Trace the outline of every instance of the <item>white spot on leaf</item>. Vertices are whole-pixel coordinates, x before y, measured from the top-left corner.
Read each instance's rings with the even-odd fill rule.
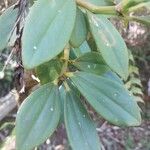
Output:
[[[52,108],[49,109],[53,112],[55,110]]]
[[[35,46],[32,48],[35,50],[37,50],[37,47]]]

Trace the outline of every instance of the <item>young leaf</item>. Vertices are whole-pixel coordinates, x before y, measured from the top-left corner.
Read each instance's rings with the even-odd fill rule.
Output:
[[[30,11],[26,21],[22,39],[22,58],[24,66],[29,69],[36,67],[50,60],[60,53],[62,51],[69,40],[74,26],[76,12],[76,8],[75,1],[73,0],[38,0],[32,7]],[[65,21],[67,17],[68,21]]]
[[[69,141],[71,146],[73,150],[100,150],[100,145],[98,136],[96,132],[96,129],[86,110],[83,105],[80,101],[80,99],[72,90],[67,92],[66,97],[64,110],[65,120],[65,124]]]
[[[126,45],[124,41],[119,33],[116,29],[107,18],[101,15],[95,15],[89,12],[88,13],[88,17],[90,25],[91,31],[96,42],[98,49],[101,53],[101,54],[105,61],[111,69],[117,73],[122,77],[125,79],[127,78],[128,74],[128,53]]]
[[[140,110],[137,104],[134,100],[134,99],[124,87],[119,83],[118,83],[112,79],[113,80],[100,76],[94,75],[89,73],[81,72],[76,72],[72,77],[71,75],[71,79],[76,86],[83,95],[96,111],[107,120],[112,123],[119,126],[134,126],[139,125],[141,121]]]
[[[60,112],[59,95],[58,88],[56,85],[50,84],[45,84],[38,89],[34,92],[24,101],[19,110],[17,115],[16,124],[16,146],[18,150],[30,150],[42,143],[54,132],[58,124],[60,117]]]
[[[88,72],[94,73],[99,75],[104,73],[110,70],[109,69],[109,68],[105,63],[101,55],[99,54],[101,53],[93,52],[88,52],[90,53],[86,53],[80,57],[75,60],[73,64],[75,66],[79,69],[83,71]]]
[[[70,42],[73,47],[78,47],[86,40],[87,32],[86,21],[84,15],[80,9],[78,8],[77,7],[77,12],[75,25],[70,39]]]
[[[17,20],[18,12],[18,8],[15,8],[14,4],[13,6],[12,6],[6,10],[5,11],[0,17],[0,50],[3,50],[6,46],[7,48],[7,45],[9,41],[10,37],[12,33],[11,33],[15,24],[16,18]]]
[[[58,78],[61,72],[63,64],[63,62],[62,62],[58,59],[54,59],[41,65],[36,68],[36,73],[38,77],[40,80],[41,84],[45,84],[49,82],[53,81],[57,78]]]

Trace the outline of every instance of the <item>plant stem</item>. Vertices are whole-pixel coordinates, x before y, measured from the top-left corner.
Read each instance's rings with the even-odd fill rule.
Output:
[[[70,48],[69,44],[65,47],[64,52],[64,59],[65,61],[64,68],[63,72],[66,72],[67,71],[69,58],[70,52]]]
[[[70,47],[68,43],[64,50],[64,61],[65,59],[68,63],[70,51]]]
[[[66,91],[70,91],[70,89],[66,81],[63,82],[63,83],[65,87]]]
[[[64,49],[64,55],[63,60],[66,62],[64,64],[61,72],[60,75],[61,76],[67,71],[69,58],[70,52],[70,47],[68,43]]]
[[[72,77],[73,76],[73,72],[65,72],[65,76],[68,77]]]
[[[76,0],[77,5],[78,5],[92,12],[92,13],[99,14],[106,14],[117,15],[118,11],[117,13],[116,8],[115,6],[97,6],[88,2],[87,2],[83,0]]]
[[[141,19],[137,16],[127,16],[126,18],[128,19],[126,20],[138,22],[140,23],[149,25],[150,23],[147,21]]]
[[[8,57],[6,61],[2,70],[2,72],[4,72],[12,57],[14,52],[14,49],[12,49],[11,52]]]

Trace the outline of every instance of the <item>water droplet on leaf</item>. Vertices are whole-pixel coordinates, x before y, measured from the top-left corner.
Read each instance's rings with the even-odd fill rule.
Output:
[[[111,45],[108,43],[106,43],[106,46],[109,47]]]
[[[35,50],[38,48],[35,46],[32,48]]]
[[[61,10],[58,10],[58,13],[61,13]]]
[[[78,123],[81,128],[81,123],[79,121]]]
[[[130,98],[132,95],[132,93],[129,93]]]
[[[49,110],[54,111],[54,109],[52,108]]]
[[[115,98],[118,94],[116,93],[114,93]]]

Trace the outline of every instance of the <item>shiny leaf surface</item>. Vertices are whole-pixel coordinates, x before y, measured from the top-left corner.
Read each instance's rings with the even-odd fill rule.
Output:
[[[44,142],[48,137],[52,135],[52,134],[55,130],[58,124],[60,117],[60,113],[59,94],[57,86],[52,84],[47,84],[42,86],[34,92],[29,96],[27,98],[22,104],[18,112],[16,122],[16,145],[18,150],[30,150]]]
[[[75,60],[73,64],[74,65],[80,70],[87,72],[96,73],[94,74],[99,74],[99,75],[104,73],[108,71],[109,69],[109,68],[105,63],[103,59],[99,53],[95,52],[88,52],[90,53],[86,53],[80,57]]]
[[[71,37],[70,42],[73,47],[78,47],[86,40],[87,32],[86,22],[85,17],[81,10],[78,8],[77,11],[76,19],[75,24]]]
[[[101,15],[95,15],[89,12],[88,11],[88,15],[91,31],[92,33],[98,48],[98,49],[100,52],[105,61],[112,70],[119,74],[122,78],[126,79],[128,75],[128,53],[126,45],[124,41],[119,33],[116,29],[107,18]]]
[[[73,74],[73,76],[71,76],[71,79],[76,86],[83,95],[87,100],[100,115],[110,122],[116,125],[121,126],[135,126],[140,124],[141,122],[140,110],[137,104],[134,99],[124,87],[119,83],[110,79],[100,76],[95,75],[88,73],[82,72],[78,72]]]
[[[18,8],[15,8],[15,6],[12,6],[6,10],[5,11],[0,17],[0,50],[5,49],[3,48],[7,47],[8,42],[9,42],[12,32],[13,28],[14,28],[15,22],[17,18],[18,14]]]
[[[38,0],[32,7],[26,20],[25,27],[23,32],[22,43],[22,57],[23,63],[25,68],[30,69],[31,69],[40,65],[50,60],[60,53],[64,48],[69,40],[74,26],[76,11],[76,6],[74,0]],[[65,21],[67,17],[68,21]]]
[[[80,101],[80,97],[79,97],[72,91],[68,91],[66,95],[65,105],[64,109],[65,119],[65,124],[69,141],[73,150],[100,150],[100,145],[98,135],[97,135],[95,126],[89,116],[86,110],[83,105]]]

